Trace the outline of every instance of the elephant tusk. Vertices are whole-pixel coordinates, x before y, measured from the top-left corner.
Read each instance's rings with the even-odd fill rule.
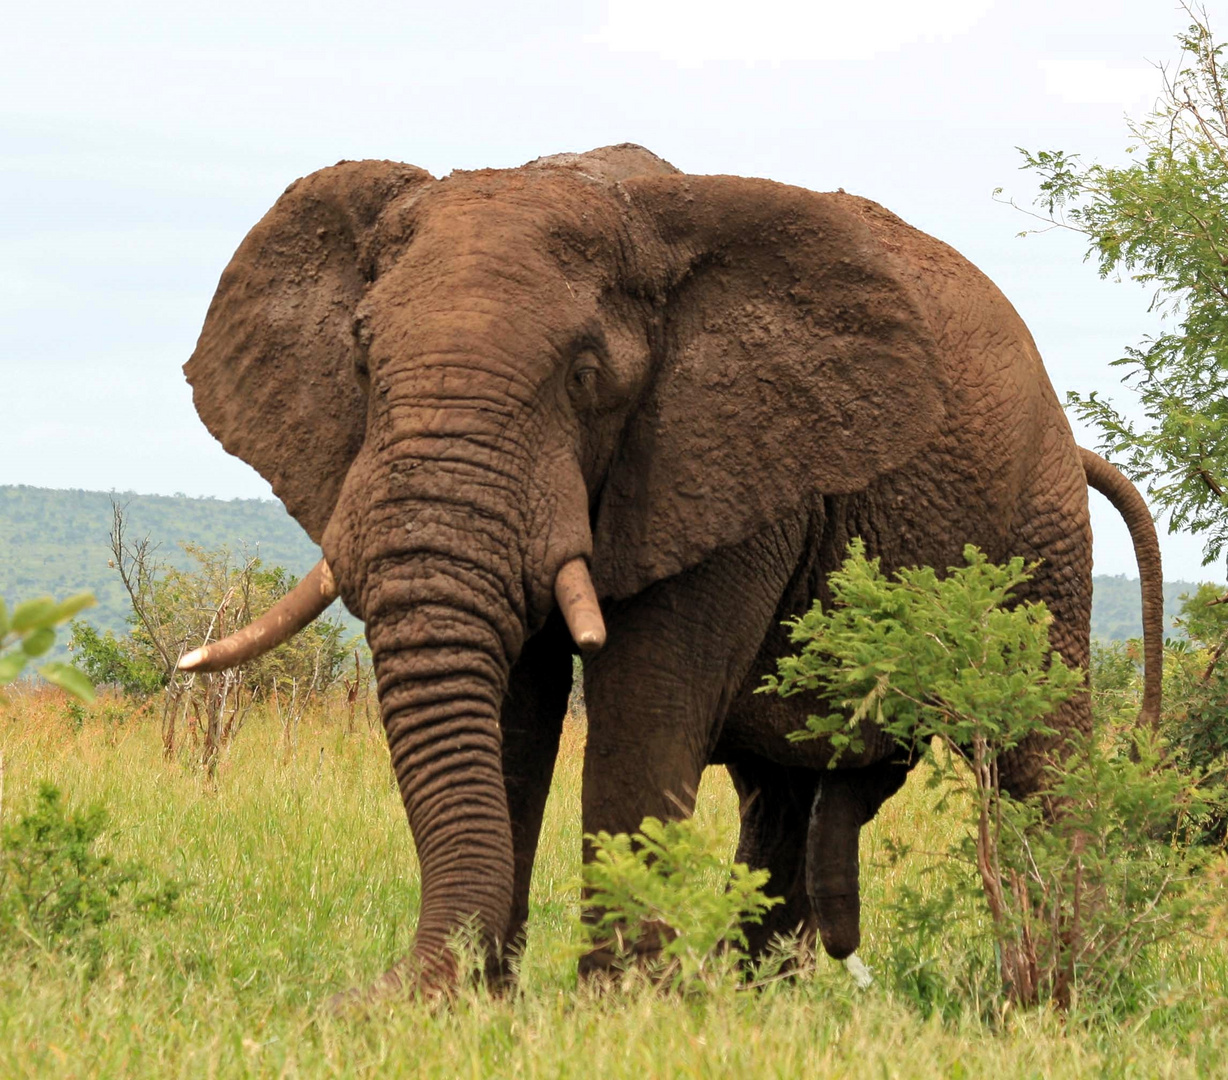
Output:
[[[178,670],[192,672],[216,672],[237,666],[261,656],[287,640],[321,614],[338,595],[336,584],[327,562],[322,559],[295,587],[265,613],[242,629],[218,641],[187,652],[178,662]]]
[[[584,557],[577,557],[564,564],[557,574],[554,589],[556,599],[574,641],[581,651],[591,653],[601,649],[606,640],[606,630],[594,587]]]

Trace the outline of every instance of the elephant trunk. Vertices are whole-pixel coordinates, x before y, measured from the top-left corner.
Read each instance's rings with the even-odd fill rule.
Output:
[[[500,710],[509,664],[500,629],[476,612],[483,602],[476,597],[447,600],[437,586],[458,585],[449,564],[419,565],[414,576],[435,583],[413,607],[393,605],[372,613],[368,626],[391,761],[414,838],[421,870],[421,907],[410,971],[390,976],[429,993],[455,984],[456,973],[449,937],[466,926],[474,927],[491,962],[496,956],[511,915],[513,868],[512,836],[501,762]]]
[[[423,440],[404,435],[381,459],[357,465],[323,542],[347,603],[364,614],[390,756],[418,854],[422,888],[420,914],[412,957],[386,976],[393,989],[407,985],[426,994],[453,987],[458,973],[448,939],[459,931],[475,931],[491,972],[498,959],[512,915],[514,864],[512,832],[502,762],[501,711],[509,673],[531,628],[545,617],[554,598],[571,605],[571,629],[581,646],[597,647],[605,636],[584,560],[576,551],[537,541],[544,528],[521,479],[528,465],[509,454],[488,457],[477,439]],[[434,450],[435,456],[392,456],[410,448]]]

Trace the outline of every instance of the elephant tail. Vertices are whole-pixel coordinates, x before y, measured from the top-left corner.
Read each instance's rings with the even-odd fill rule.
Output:
[[[1144,647],[1144,691],[1140,720],[1155,729],[1159,724],[1162,694],[1163,641],[1163,582],[1160,549],[1153,519],[1145,502],[1133,483],[1114,466],[1096,453],[1080,447],[1081,459],[1089,485],[1109,499],[1127,524],[1133,543],[1141,578],[1142,616]]]

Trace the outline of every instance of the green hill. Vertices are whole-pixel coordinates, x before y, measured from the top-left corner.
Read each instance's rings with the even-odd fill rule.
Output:
[[[109,567],[113,498],[124,510],[126,535],[131,542],[147,537],[158,546],[157,559],[186,568],[191,565],[180,546],[185,540],[209,549],[228,547],[235,556],[258,555],[266,565],[281,565],[300,577],[320,559],[320,551],[279,502],[268,500],[224,500],[36,488],[25,486],[0,486],[0,595],[10,604],[47,593],[59,598],[84,590],[93,591],[99,605],[84,612],[85,619],[100,629],[124,632],[130,607],[117,571]],[[348,625],[362,629],[338,604],[329,615],[343,614]]]
[[[179,544],[189,541],[210,549],[226,546],[237,556],[246,551],[301,576],[320,558],[320,551],[278,502],[270,500],[225,500],[50,489],[21,486],[0,486],[0,594],[10,603],[47,593],[60,598],[85,589],[92,590],[100,603],[87,613],[89,621],[99,628],[124,632],[129,608],[118,574],[108,566],[112,498],[124,507],[129,537],[134,540],[147,536],[159,546],[158,558],[177,565],[189,565]],[[1124,639],[1141,634],[1139,585],[1137,579],[1102,575],[1094,577],[1092,635],[1106,641]],[[1193,582],[1173,581],[1165,584],[1165,610],[1170,619],[1177,611],[1179,596],[1196,588]]]
[[[1098,575],[1093,577],[1093,589],[1092,636],[1104,641],[1121,640],[1141,636],[1141,602],[1138,579],[1123,576]],[[1166,634],[1173,634],[1173,617],[1179,613],[1181,595],[1194,592],[1198,588],[1198,583],[1178,580],[1164,582],[1164,605]]]

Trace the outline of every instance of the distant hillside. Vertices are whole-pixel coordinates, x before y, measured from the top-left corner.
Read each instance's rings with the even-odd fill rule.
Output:
[[[300,577],[320,559],[320,551],[279,502],[268,500],[224,500],[49,489],[21,486],[0,486],[0,595],[10,604],[47,593],[59,598],[84,590],[93,590],[99,604],[83,614],[97,628],[125,632],[129,604],[117,572],[108,567],[113,499],[125,508],[126,534],[134,541],[147,536],[159,546],[157,558],[179,566],[190,565],[180,545],[190,541],[211,550],[226,546],[239,558],[245,550],[270,565],[281,565]],[[358,624],[338,604],[330,614],[341,613],[357,628]]]
[[[1141,637],[1141,604],[1139,579],[1122,576],[1097,575],[1093,577],[1092,636],[1107,641]],[[1178,580],[1164,582],[1165,635],[1173,633],[1172,620],[1179,613],[1181,595],[1195,592],[1199,583]]]
[[[224,500],[49,489],[21,486],[0,486],[0,595],[10,603],[45,594],[61,597],[86,589],[93,591],[100,605],[85,614],[96,627],[124,632],[129,606],[117,573],[108,567],[112,497],[125,507],[130,538],[148,537],[160,545],[159,558],[178,565],[188,564],[179,544],[190,541],[211,549],[227,546],[238,556],[244,549],[260,555],[267,565],[282,565],[300,577],[319,559],[321,553],[279,502],[262,500]],[[1139,581],[1121,576],[1096,576],[1094,580],[1092,635],[1104,640],[1118,640],[1141,635]],[[1196,588],[1192,582],[1174,581],[1165,584],[1165,614],[1175,615],[1179,596]]]

